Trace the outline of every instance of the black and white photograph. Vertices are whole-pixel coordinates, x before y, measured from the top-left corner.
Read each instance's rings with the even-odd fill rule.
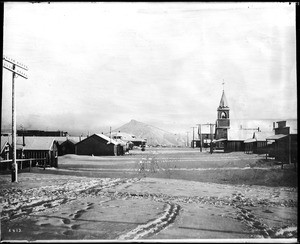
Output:
[[[296,22],[298,3],[294,2],[17,2],[7,1],[3,3],[3,22],[1,119],[0,190],[0,227],[1,242],[140,242],[297,243],[298,203],[297,74]]]

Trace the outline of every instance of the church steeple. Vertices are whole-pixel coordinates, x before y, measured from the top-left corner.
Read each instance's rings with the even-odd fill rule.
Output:
[[[218,109],[217,107],[217,112],[216,131],[216,139],[227,139],[228,137],[227,132],[230,127],[230,122],[229,111],[230,111],[223,87],[223,89],[221,99],[219,105]],[[223,84],[224,87],[224,81],[222,84]]]
[[[229,108],[227,100],[225,95],[224,88],[223,91],[219,106],[219,108]]]

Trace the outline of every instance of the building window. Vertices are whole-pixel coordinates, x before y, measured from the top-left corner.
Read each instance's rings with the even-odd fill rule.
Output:
[[[227,117],[226,113],[224,112],[221,113],[221,118],[224,119],[228,118]]]

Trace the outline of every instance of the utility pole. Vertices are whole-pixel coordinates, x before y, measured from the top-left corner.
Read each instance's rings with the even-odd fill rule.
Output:
[[[198,128],[196,127],[191,127],[193,130],[193,139],[192,148],[196,147],[195,146],[194,137],[194,128]]]
[[[185,132],[187,133],[187,147],[189,147],[189,137],[188,136],[189,132]]]
[[[202,142],[201,129],[201,125],[209,125],[210,127],[210,141],[211,139],[210,146],[210,152],[212,155],[213,151],[213,147],[212,143],[213,139],[213,126],[216,125],[211,123],[208,123],[204,124],[197,124],[199,125],[199,129],[201,130],[197,130],[201,133],[199,133],[200,137],[200,151],[202,151]]]
[[[22,137],[23,141],[22,142],[22,150],[21,157],[22,159],[25,158],[24,151],[25,145],[25,141],[24,128],[22,124],[21,123],[20,127],[22,131]]]
[[[210,145],[210,152],[212,155],[213,151],[213,142],[212,144],[213,138],[213,128],[214,124],[208,123],[207,125],[211,126],[210,127],[211,140]]]
[[[200,152],[202,152],[202,137],[201,128],[201,124],[197,124],[198,126],[198,134],[200,141]]]
[[[12,179],[12,182],[16,182],[18,181],[17,177],[18,171],[18,167],[16,159],[16,120],[15,101],[15,86],[14,81],[17,75],[26,79],[28,79],[27,75],[18,69],[16,69],[17,67],[25,70],[28,71],[28,67],[20,63],[13,59],[3,56],[3,67],[8,70],[12,72],[12,148],[13,152],[12,167],[11,175]]]

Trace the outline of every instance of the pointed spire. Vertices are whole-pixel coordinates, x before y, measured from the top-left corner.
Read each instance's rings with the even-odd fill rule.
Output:
[[[219,106],[219,108],[226,108],[224,107],[228,108],[229,107],[228,104],[225,94],[224,89],[222,95]]]

